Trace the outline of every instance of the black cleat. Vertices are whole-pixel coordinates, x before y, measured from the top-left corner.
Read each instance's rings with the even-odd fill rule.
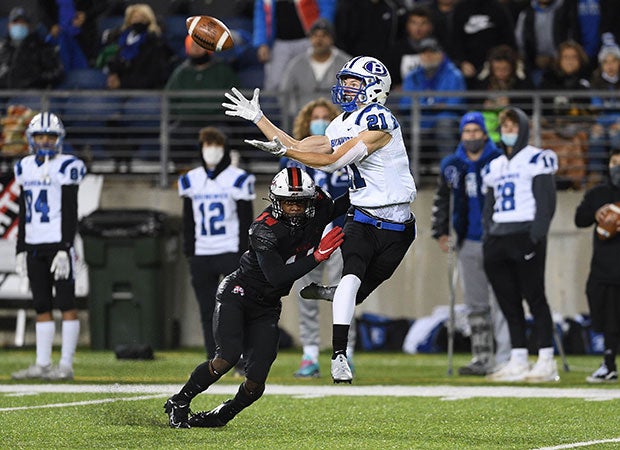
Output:
[[[172,428],[190,428],[188,421],[188,417],[191,413],[188,403],[182,403],[175,400],[171,396],[166,402],[164,406],[164,411],[168,414],[169,418],[169,426]]]
[[[199,427],[214,428],[221,427],[225,426],[227,422],[223,420],[219,417],[219,413],[222,407],[227,404],[233,400],[228,400],[223,403],[214,409],[210,411],[199,412],[191,416],[188,422],[190,427]]]
[[[334,295],[336,288],[335,286],[324,286],[313,282],[299,291],[299,293],[302,298],[307,299],[324,300],[329,301],[333,301]]]

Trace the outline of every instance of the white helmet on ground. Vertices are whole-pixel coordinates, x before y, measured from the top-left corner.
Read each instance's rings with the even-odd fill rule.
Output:
[[[337,74],[337,83],[332,89],[332,100],[334,104],[340,105],[343,110],[347,112],[353,112],[358,108],[358,104],[366,104],[375,103],[384,104],[391,88],[391,77],[388,70],[383,63],[374,57],[358,56],[347,62]],[[356,91],[348,87],[343,86],[342,78],[353,77],[363,81],[362,86]]]
[[[274,176],[269,191],[269,198],[272,204],[272,213],[274,217],[292,226],[300,226],[306,223],[308,219],[314,217],[315,211],[314,203],[317,195],[315,183],[307,173],[298,167],[290,167],[283,169]],[[304,203],[304,209],[302,213],[297,215],[290,215],[285,213],[282,208],[282,201],[299,201]]]
[[[47,112],[43,112],[34,116],[30,122],[26,130],[26,135],[31,151],[35,153],[38,156],[53,156],[57,153],[62,153],[62,146],[65,134],[65,129],[60,119],[55,114]],[[52,148],[42,147],[35,143],[34,136],[41,134],[46,134],[57,135],[57,140]]]

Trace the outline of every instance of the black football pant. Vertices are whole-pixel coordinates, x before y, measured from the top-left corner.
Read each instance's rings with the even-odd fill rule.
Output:
[[[75,294],[75,286],[73,270],[70,251],[68,252],[71,266],[71,271],[67,280],[54,280],[54,274],[50,272],[51,264],[57,252],[28,251],[27,256],[27,260],[28,276],[33,298],[33,305],[37,314],[51,312],[54,307],[58,308],[63,312],[76,309]],[[55,296],[53,296],[53,287],[55,287]]]
[[[522,300],[526,300],[534,320],[538,348],[553,347],[553,324],[549,306],[545,294],[545,274],[546,240],[540,242],[531,248],[528,234],[514,234],[505,236],[489,236],[484,245],[484,269],[495,293],[499,305],[508,323],[512,348],[527,348],[525,315]],[[533,250],[534,255],[530,257]]]
[[[239,284],[234,277],[227,277],[222,283],[218,293],[214,319],[216,350],[217,356],[234,366],[242,354],[246,360],[246,378],[260,385],[265,383],[271,366],[276,357],[279,343],[279,330],[278,326],[281,310],[280,298],[271,302],[266,302],[256,296],[250,289]]]
[[[217,255],[199,255],[190,257],[189,261],[191,277],[191,281],[199,307],[204,342],[208,359],[214,358],[216,347],[213,332],[213,315],[215,307],[215,298],[218,286],[220,282],[220,278],[233,272],[238,266],[239,257],[237,253],[228,253]]]

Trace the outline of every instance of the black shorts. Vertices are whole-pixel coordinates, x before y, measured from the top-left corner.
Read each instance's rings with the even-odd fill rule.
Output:
[[[610,333],[620,333],[620,285],[613,285],[589,278],[586,287],[586,291],[593,330],[597,332]]]
[[[390,278],[401,262],[416,237],[416,223],[413,217],[406,223],[404,231],[396,231],[381,229],[369,224],[353,221],[351,215],[347,214],[344,227],[345,239],[341,247],[344,265],[342,276],[350,274],[357,276],[362,282],[356,300],[357,305],[361,302],[384,281]]]
[[[56,253],[52,252],[28,251],[27,258],[28,276],[33,297],[33,305],[37,314],[50,312],[55,307],[64,312],[69,310],[76,309],[75,294],[75,285],[72,266],[68,280],[54,280],[54,276],[50,271],[51,265]],[[55,296],[52,295],[53,292],[52,287],[55,287]],[[70,263],[72,264],[70,256]]]
[[[217,301],[214,316],[214,331],[217,355],[234,366],[243,353],[246,360],[246,378],[263,385],[267,378],[270,368],[276,357],[279,343],[279,331],[278,326],[281,310],[281,304],[280,299],[270,303],[262,301],[258,303],[256,294],[249,288],[240,284],[234,276],[228,276],[222,281],[216,297]]]

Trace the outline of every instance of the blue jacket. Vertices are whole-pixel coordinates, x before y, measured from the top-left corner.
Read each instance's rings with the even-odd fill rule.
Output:
[[[427,78],[424,70],[420,65],[408,74],[403,81],[402,88],[404,92],[435,91],[462,91],[466,90],[466,84],[462,74],[458,68],[445,56],[435,74],[431,78]],[[421,126],[424,130],[435,127],[435,119],[440,118],[456,118],[464,112],[458,108],[450,109],[450,106],[454,107],[465,104],[464,98],[458,97],[452,97],[431,96],[420,98],[420,103],[423,108]],[[401,98],[400,106],[406,114],[411,106],[411,99],[408,97]],[[440,108],[432,109],[436,105],[440,105]]]
[[[457,236],[459,247],[464,239],[480,241],[483,233],[482,214],[485,198],[481,191],[482,182],[481,171],[489,162],[502,154],[491,139],[488,139],[480,157],[477,161],[470,161],[461,143],[457,147],[456,152],[442,159],[438,179],[438,188],[434,199],[432,221],[432,236],[436,239],[443,235],[449,235],[449,217],[450,195],[453,195],[452,223]]]

